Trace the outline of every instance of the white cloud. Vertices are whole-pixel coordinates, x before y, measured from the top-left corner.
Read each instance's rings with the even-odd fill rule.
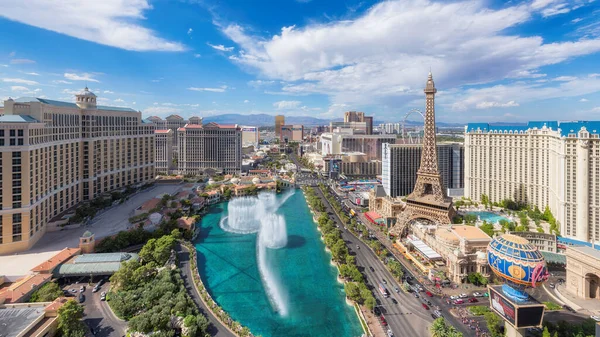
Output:
[[[187,32],[188,35],[191,35],[193,33],[193,29],[191,28],[189,28]]]
[[[15,83],[29,85],[37,85],[38,83],[38,82],[30,80],[23,79],[17,78],[3,78],[2,81],[8,83]]]
[[[247,100],[242,101],[245,103],[249,103],[250,101],[246,99]]]
[[[226,47],[223,45],[222,44],[218,45],[213,45],[209,43],[207,43],[208,45],[217,50],[223,51],[225,52],[229,52],[234,50],[234,47]]]
[[[201,56],[202,55],[197,53],[195,54],[194,55],[195,58],[200,58]]]
[[[588,102],[589,100],[585,98],[583,98],[578,101],[580,102]]]
[[[506,107],[516,107],[520,105],[514,101],[510,101],[505,103],[483,101],[485,102],[478,103],[476,106],[477,109],[485,109],[497,107],[505,108]]]
[[[282,100],[284,101],[280,101],[273,103],[273,106],[278,110],[283,110],[294,109],[299,107],[301,103],[300,101],[288,101]]]
[[[274,81],[256,80],[252,80],[254,81],[249,81],[248,84],[250,86],[256,88],[273,85],[276,82]]]
[[[11,90],[14,91],[30,91],[30,89],[26,87],[22,86],[11,86]]]
[[[73,83],[65,80],[54,80],[51,82],[58,84],[71,84]]]
[[[25,72],[23,73],[29,75],[34,76],[39,76],[39,74],[35,72]]]
[[[349,104],[353,106],[369,104],[399,107],[421,96],[427,72],[431,66],[437,86],[447,90],[469,84],[489,84],[509,78],[538,78],[546,76],[538,72],[541,67],[560,63],[581,56],[600,52],[600,39],[587,38],[546,43],[541,36],[519,35],[514,28],[531,21],[536,13],[553,5],[555,1],[536,1],[536,8],[520,3],[499,9],[489,8],[486,0],[438,2],[427,0],[381,1],[355,19],[318,24],[312,23],[302,27],[283,27],[279,33],[271,36],[253,36],[238,24],[223,26],[222,31],[240,51],[228,57],[234,62],[268,80],[285,81],[280,92],[296,95],[315,93],[329,95],[332,104]],[[521,100],[509,98],[505,100],[481,100],[503,104],[513,100],[522,104]]]
[[[11,57],[11,58],[15,56],[17,54],[15,53],[17,52],[13,51],[9,53],[9,57]]]
[[[132,101],[132,105],[136,105],[136,104],[135,100],[133,103]]]
[[[145,115],[149,115],[166,116],[170,114],[182,112],[182,109],[170,107],[160,107],[152,106],[142,110],[144,114]]]
[[[118,102],[119,103],[124,102],[124,100],[120,98],[118,98],[114,100],[114,102]]]
[[[187,88],[188,90],[193,91],[203,91],[212,92],[216,92],[220,93],[225,92],[228,87],[225,85],[224,85],[217,88],[209,88],[191,87]]]
[[[583,20],[582,18],[576,18],[570,21],[573,23],[577,23]]]
[[[560,81],[565,82],[572,81],[578,78],[574,76],[560,76],[553,79],[551,80],[556,81]]]
[[[83,73],[79,74],[73,73],[64,73],[64,77],[67,79],[75,81],[80,81],[97,82],[101,82],[98,80],[93,78],[94,75],[89,73]]]
[[[106,94],[114,94],[114,92],[109,90],[104,90],[103,93]]]
[[[10,62],[12,64],[31,64],[36,63],[36,61],[29,59],[11,59]],[[2,12],[0,12],[0,16],[2,16]]]
[[[146,0],[136,0],[128,1],[118,0],[86,1],[4,0],[0,17],[74,37],[80,39],[128,50],[139,51],[181,51],[186,48],[181,44],[158,37],[155,32],[142,26],[139,22],[145,19],[144,12],[153,8]]]

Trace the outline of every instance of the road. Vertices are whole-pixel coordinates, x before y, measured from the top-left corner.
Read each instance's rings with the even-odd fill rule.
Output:
[[[99,337],[120,337],[126,335],[127,326],[127,322],[116,317],[110,308],[107,302],[100,300],[101,292],[107,291],[109,287],[109,283],[105,283],[98,292],[94,293],[92,292],[93,286],[86,286],[86,289],[83,294],[85,295],[85,300],[82,304],[84,305],[84,316],[83,321],[93,333],[94,336]],[[69,287],[79,289],[80,284]],[[74,300],[78,300],[76,296]],[[78,296],[79,292],[75,295]]]
[[[341,221],[335,213],[329,203],[324,197],[320,189],[316,187],[315,191],[323,200],[327,212],[331,214],[330,217],[335,221],[337,226],[341,228],[342,233],[342,237],[347,243],[350,249],[356,256],[357,265],[366,277],[368,283],[377,299],[378,305],[395,336],[399,336],[424,337],[429,336],[428,328],[433,320],[430,310],[426,310],[422,307],[421,302],[411,294],[407,294],[401,291],[397,294],[393,288],[398,285],[391,274],[383,265],[366,244],[359,240],[351,233],[341,225]],[[378,283],[384,279],[388,283],[387,287],[390,293],[390,298],[383,298],[376,288]],[[399,303],[393,305],[392,297]],[[368,266],[373,267],[374,271],[369,270]],[[357,246],[361,248],[356,249]]]
[[[201,299],[199,294],[193,284],[193,280],[192,271],[190,265],[190,253],[181,247],[179,245],[177,249],[182,277],[186,289],[198,307],[200,312],[208,318],[211,323],[208,331],[211,336],[220,337],[236,337],[232,333],[217,320],[210,310],[207,309]]]

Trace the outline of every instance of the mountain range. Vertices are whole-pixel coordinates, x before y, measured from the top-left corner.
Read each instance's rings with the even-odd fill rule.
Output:
[[[248,115],[236,114],[221,114],[223,115],[208,116],[203,119],[203,123],[214,122],[220,124],[234,124],[254,126],[274,126],[274,116],[266,114],[252,114]],[[285,116],[285,124],[300,124],[306,126],[328,125],[331,121],[343,121],[343,118],[326,119],[307,116]],[[436,122],[438,127],[461,127],[465,124],[457,123],[452,123]],[[423,121],[414,121],[406,120],[406,126],[414,126],[423,125]],[[374,120],[374,127],[385,122]]]

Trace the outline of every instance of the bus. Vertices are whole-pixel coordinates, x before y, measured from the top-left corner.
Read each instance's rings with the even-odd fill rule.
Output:
[[[384,283],[379,282],[379,290],[382,295],[386,298],[390,295],[389,294],[386,288],[383,284]]]

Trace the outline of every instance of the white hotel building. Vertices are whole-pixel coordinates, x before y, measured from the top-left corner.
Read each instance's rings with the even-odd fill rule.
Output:
[[[561,235],[567,238],[588,242],[600,240],[600,122],[567,122],[548,121],[544,122],[530,122],[526,125],[498,126],[482,123],[471,123],[467,125],[465,135],[465,196],[478,201],[483,193],[488,195],[491,201],[498,202],[504,199],[508,199],[537,206],[542,211],[548,206],[559,223]]]

